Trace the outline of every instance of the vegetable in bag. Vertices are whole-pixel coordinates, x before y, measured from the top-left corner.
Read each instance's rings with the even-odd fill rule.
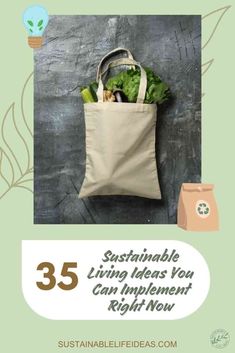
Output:
[[[111,91],[121,90],[128,100],[128,102],[136,102],[137,98],[140,81],[140,69],[128,69],[130,70],[120,72],[119,74],[109,79],[106,84],[106,88]],[[161,104],[167,100],[168,100],[170,93],[169,88],[166,83],[162,82],[159,76],[155,75],[151,69],[145,68],[147,76],[147,88],[144,103],[150,104],[155,103]]]

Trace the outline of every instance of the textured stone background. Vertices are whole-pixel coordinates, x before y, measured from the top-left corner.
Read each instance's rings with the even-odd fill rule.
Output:
[[[201,121],[200,110],[201,82],[200,55],[201,39],[200,16],[52,16],[47,29],[43,47],[35,52],[34,111],[35,123],[35,164],[34,207],[35,223],[125,223],[175,223],[178,198],[181,182],[200,182],[201,174]],[[78,88],[94,80],[97,66],[102,56],[118,46],[129,48],[137,60],[145,66],[149,66],[169,84],[173,97],[169,104],[159,109],[157,128],[157,157],[160,181],[163,197],[162,201],[151,200],[137,197],[119,196],[95,197],[79,200],[77,195],[84,177],[85,159],[85,137],[83,107]]]

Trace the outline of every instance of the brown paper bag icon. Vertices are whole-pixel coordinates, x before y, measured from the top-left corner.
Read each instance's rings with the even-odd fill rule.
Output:
[[[183,183],[181,188],[178,205],[177,218],[177,222],[178,226],[186,230],[193,231],[215,231],[219,229],[219,220],[217,207],[215,199],[213,193],[214,184],[187,183]]]

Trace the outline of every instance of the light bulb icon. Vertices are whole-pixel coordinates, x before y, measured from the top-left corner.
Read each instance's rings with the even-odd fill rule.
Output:
[[[26,9],[23,15],[23,22],[28,34],[28,43],[31,48],[40,48],[42,45],[42,36],[45,29],[48,23],[49,19],[48,13],[47,13],[46,9],[41,6],[37,5],[30,7]]]

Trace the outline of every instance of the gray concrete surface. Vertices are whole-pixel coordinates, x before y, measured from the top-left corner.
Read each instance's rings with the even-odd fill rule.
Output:
[[[178,198],[181,182],[200,182],[201,174],[201,97],[201,60],[200,55],[201,39],[200,16],[51,16],[45,35],[43,48],[35,51],[34,104],[35,133],[34,142],[35,151],[34,218],[35,223],[69,223],[84,224],[88,223],[121,224],[175,223]],[[83,108],[79,88],[94,80],[97,66],[102,56],[118,46],[129,48],[137,60],[145,66],[149,66],[169,84],[173,96],[170,103],[159,108],[157,127],[157,158],[163,201],[158,201],[135,197],[121,196],[93,197],[81,200],[77,196],[85,173],[85,137]]]

